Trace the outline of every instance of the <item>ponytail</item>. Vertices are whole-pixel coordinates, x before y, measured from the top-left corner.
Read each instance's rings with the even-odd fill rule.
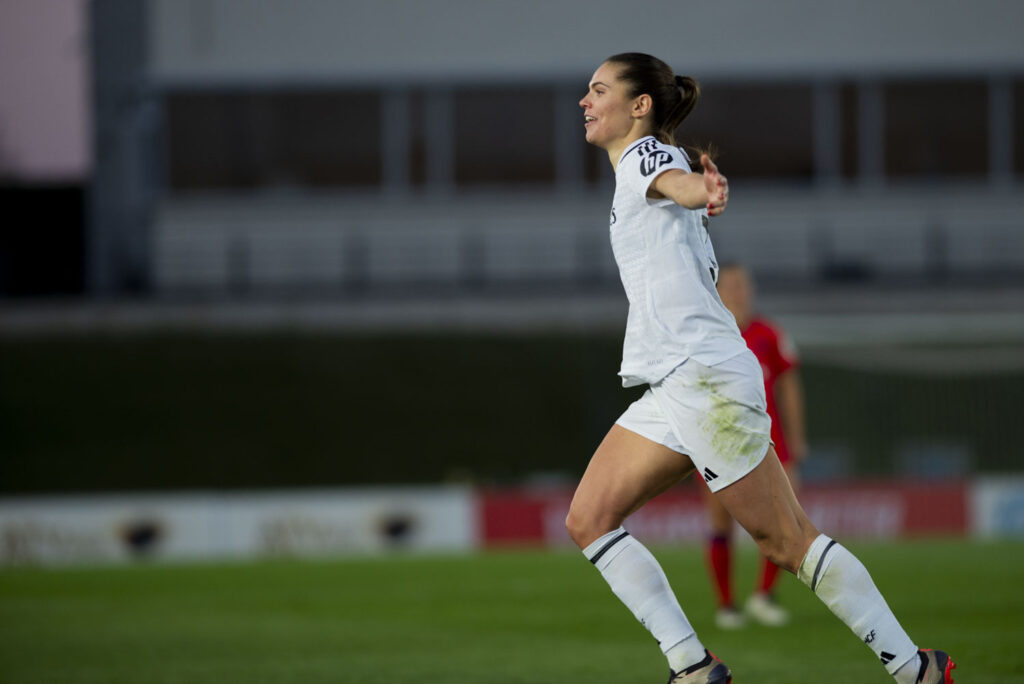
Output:
[[[622,67],[618,78],[630,84],[630,97],[635,97],[647,93],[652,98],[652,133],[662,143],[676,146],[675,131],[694,108],[700,96],[700,86],[692,77],[675,75],[667,64],[653,56],[641,53],[622,53],[609,58],[605,61]]]
[[[657,117],[656,122],[660,118],[660,122],[655,132],[655,137],[661,142],[675,146],[675,132],[683,121],[691,112],[696,105],[700,95],[700,88],[698,82],[693,78],[686,76],[674,75],[674,82],[679,92],[679,98],[663,117]]]

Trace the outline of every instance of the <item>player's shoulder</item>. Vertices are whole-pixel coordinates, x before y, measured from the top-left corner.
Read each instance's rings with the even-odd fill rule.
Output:
[[[647,136],[636,141],[627,148],[620,159],[619,168],[632,176],[643,178],[649,178],[655,176],[668,169],[676,168],[689,172],[691,168],[686,153],[680,148],[660,142],[654,136]]]
[[[752,319],[748,327],[751,333],[765,337],[769,337],[777,339],[781,337],[785,334],[782,328],[776,322],[771,319],[758,315]]]
[[[773,345],[778,351],[780,355],[792,363],[796,363],[799,355],[793,341],[782,326],[771,319],[756,315],[748,327],[748,338],[761,340],[765,343]]]

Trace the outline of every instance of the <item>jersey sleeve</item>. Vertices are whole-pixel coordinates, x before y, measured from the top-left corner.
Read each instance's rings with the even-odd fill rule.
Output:
[[[679,148],[663,144],[653,138],[638,145],[625,156],[623,160],[626,181],[630,189],[645,198],[653,181],[664,172],[673,169],[681,170],[689,173],[691,169],[685,153]]]

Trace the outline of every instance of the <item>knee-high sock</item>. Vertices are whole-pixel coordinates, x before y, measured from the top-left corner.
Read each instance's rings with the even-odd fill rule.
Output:
[[[798,576],[830,609],[842,621],[872,649],[891,674],[917,655],[917,647],[902,628],[861,562],[846,549],[825,535],[820,535],[811,545],[798,570]]]
[[[656,639],[669,660],[670,667],[678,672],[704,658],[704,648],[682,610],[660,565],[647,548],[620,527],[596,540],[582,552],[597,567],[614,592]]]
[[[731,580],[731,547],[729,538],[723,535],[715,535],[710,538],[707,548],[707,556],[711,571],[713,582],[717,592],[719,607],[733,607],[733,602]]]
[[[779,567],[766,558],[762,556],[760,562],[760,566],[759,579],[757,587],[757,591],[766,594],[770,594],[777,578],[779,570]]]

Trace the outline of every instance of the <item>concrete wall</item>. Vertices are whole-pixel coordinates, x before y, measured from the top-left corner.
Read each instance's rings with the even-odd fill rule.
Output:
[[[1024,65],[1019,28],[1024,25],[1024,4],[1016,0],[935,1],[911,0],[775,0],[723,0],[713,3],[643,0],[624,3],[613,0],[520,0],[516,2],[469,0],[379,0],[375,2],[310,0],[150,0],[151,39],[154,74],[166,81],[198,82],[291,80],[368,81],[431,79],[493,80],[587,78],[603,57],[622,51],[645,51],[662,57],[678,70],[703,77],[741,74],[745,77],[801,74],[946,73],[953,71],[1019,69]]]

